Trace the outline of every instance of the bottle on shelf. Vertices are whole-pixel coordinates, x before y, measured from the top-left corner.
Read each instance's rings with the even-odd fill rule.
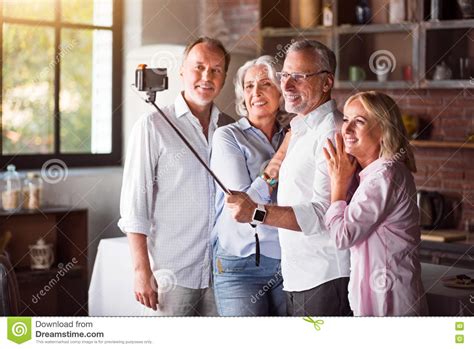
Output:
[[[21,206],[21,180],[19,175],[16,169],[15,165],[11,164],[7,166],[7,170],[2,179],[2,201],[3,209],[7,211],[13,211],[18,210]]]
[[[42,206],[43,182],[40,175],[34,172],[28,172],[25,181],[24,179],[23,192],[23,208],[33,210],[38,209]]]
[[[333,26],[333,13],[332,8],[330,3],[328,3],[324,6],[323,11],[323,26],[329,27]]]

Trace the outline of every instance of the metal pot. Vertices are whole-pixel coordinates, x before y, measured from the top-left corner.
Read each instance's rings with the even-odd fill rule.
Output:
[[[437,192],[432,192],[421,190],[417,192],[417,204],[419,208],[420,212],[420,226],[425,229],[435,229],[439,227],[444,217],[446,204],[444,196]]]

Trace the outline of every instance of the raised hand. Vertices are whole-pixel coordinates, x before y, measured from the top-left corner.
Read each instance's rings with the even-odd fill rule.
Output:
[[[349,154],[345,152],[343,140],[341,134],[337,133],[335,136],[335,141],[336,145],[335,147],[329,138],[327,141],[327,148],[323,148],[324,155],[326,159],[328,167],[328,172],[331,179],[331,202],[341,200],[345,200],[346,198],[349,187],[357,166],[356,160]]]

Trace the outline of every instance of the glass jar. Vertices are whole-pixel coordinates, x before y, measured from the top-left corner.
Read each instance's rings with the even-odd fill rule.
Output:
[[[14,165],[11,164],[7,166],[7,170],[2,179],[2,201],[3,209],[7,211],[13,211],[19,209],[21,206],[21,180],[19,175]]]
[[[325,5],[323,9],[323,26],[329,27],[333,26],[333,12],[330,4],[329,3]]]
[[[33,210],[38,209],[42,206],[43,186],[43,182],[40,175],[34,172],[28,172],[25,181],[24,179],[23,192],[23,208]]]

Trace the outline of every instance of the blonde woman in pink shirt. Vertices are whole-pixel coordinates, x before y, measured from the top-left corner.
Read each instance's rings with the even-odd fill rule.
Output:
[[[420,242],[419,213],[416,203],[416,189],[413,177],[411,172],[416,172],[415,160],[402,121],[400,111],[393,99],[383,93],[371,91],[359,93],[349,98],[345,104],[342,135],[337,133],[334,146],[329,139],[327,147],[324,151],[331,180],[331,204],[325,216],[325,222],[338,249],[351,249],[351,270],[349,288],[349,297],[351,308],[356,316],[407,316],[426,315],[426,306],[421,278],[421,269],[418,253],[418,246]],[[353,178],[359,181],[358,186],[349,202],[346,203],[354,174],[358,168],[360,172]]]

